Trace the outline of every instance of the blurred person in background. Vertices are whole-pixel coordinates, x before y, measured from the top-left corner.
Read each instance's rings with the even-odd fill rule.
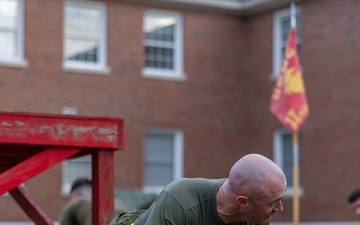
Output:
[[[77,178],[72,184],[70,194],[70,201],[63,209],[60,215],[60,225],[92,225],[91,214],[91,208],[92,204],[91,202],[92,188],[92,184],[90,179],[84,178]],[[115,198],[114,203],[114,210],[116,215],[126,212],[127,210],[124,204]]]
[[[354,189],[356,190],[352,191],[348,197],[348,204],[349,204],[351,208],[358,217],[360,217],[360,189]]]

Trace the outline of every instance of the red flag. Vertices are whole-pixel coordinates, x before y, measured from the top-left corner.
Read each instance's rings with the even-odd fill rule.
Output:
[[[306,96],[304,84],[296,47],[296,32],[294,28],[290,28],[289,34],[281,68],[280,72],[272,92],[270,106],[270,110],[279,120],[283,125],[293,131],[298,131],[300,127],[306,119],[309,113],[309,109]]]

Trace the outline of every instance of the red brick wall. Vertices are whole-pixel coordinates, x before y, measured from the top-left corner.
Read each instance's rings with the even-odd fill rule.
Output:
[[[65,72],[61,70],[62,58],[63,1],[32,0],[26,2],[26,11],[25,54],[30,66],[24,69],[0,67],[0,73],[4,78],[1,90],[7,98],[0,99],[1,110],[53,113],[60,113],[63,106],[77,107],[80,115],[121,117],[125,119],[125,150],[116,154],[116,168],[115,175],[117,188],[142,188],[142,164],[143,138],[145,129],[151,127],[183,129],[185,136],[185,175],[189,177],[201,176],[210,177],[225,177],[229,168],[235,160],[243,154],[237,149],[241,140],[238,136],[242,121],[239,116],[244,95],[238,94],[242,68],[241,37],[241,19],[222,15],[181,11],[184,17],[185,71],[188,79],[184,82],[175,82],[143,79],[141,74],[144,57],[142,23],[144,10],[151,7],[121,3],[116,1],[106,1],[108,13],[108,62],[112,72],[108,75],[93,75]],[[61,178],[61,166],[58,166],[25,183],[34,199],[50,217],[57,221],[62,206],[69,200],[60,196]],[[8,207],[13,200],[9,197],[0,202],[0,210],[3,220],[28,220],[17,206]]]
[[[106,1],[108,13],[108,63],[111,68],[110,75],[94,75],[62,72],[63,1],[33,0],[25,2],[25,54],[30,66],[24,69],[18,68],[0,67],[0,110],[51,113],[60,113],[63,106],[77,107],[80,115],[121,117],[125,119],[125,150],[116,153],[115,182],[117,188],[142,188],[142,166],[143,136],[147,127],[178,128],[184,131],[185,176],[190,177],[200,176],[213,178],[226,177],[229,168],[238,158],[247,153],[256,152],[272,158],[272,132],[281,126],[271,114],[268,108],[273,83],[268,78],[272,70],[272,16],[274,11],[264,13],[248,18],[183,10],[174,10],[182,13],[184,18],[184,44],[185,72],[188,78],[185,82],[176,82],[142,79],[141,72],[144,58],[142,25],[143,13],[147,6],[122,3],[118,1]],[[301,60],[310,109],[310,116],[302,128],[301,170],[304,195],[300,200],[301,221],[330,221],[357,220],[346,204],[347,194],[360,184],[357,174],[360,142],[357,137],[359,102],[359,69],[360,29],[358,25],[360,1],[319,0],[315,1],[303,0],[297,4],[301,11]],[[61,182],[61,166],[59,165],[26,183],[32,197],[55,222],[62,207],[69,199],[60,196]],[[27,216],[23,213],[10,197],[2,197],[0,203],[0,217],[4,220],[28,220]],[[292,200],[284,199],[285,212],[274,217],[275,221],[292,221]]]

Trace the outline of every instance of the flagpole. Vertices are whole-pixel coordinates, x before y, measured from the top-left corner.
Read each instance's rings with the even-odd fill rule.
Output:
[[[299,153],[298,136],[298,132],[294,131],[293,134],[293,221],[294,225],[298,225],[299,223],[299,196],[298,192],[299,180]]]
[[[299,195],[298,191],[299,183],[299,153],[298,136],[298,132],[294,130],[293,135],[293,221],[294,225],[298,225],[299,223]],[[291,4],[291,27],[295,29],[296,29],[296,10],[294,1],[292,1]]]
[[[291,19],[290,17],[291,21],[291,26],[292,28],[296,28],[296,13],[295,4],[293,0],[291,3]]]
[[[309,114],[309,108],[307,102],[300,64],[298,59],[296,43],[296,10],[294,0],[291,3],[291,25],[281,68],[271,96],[270,111],[278,118],[281,123],[293,132],[292,136],[293,146],[293,221],[294,225],[299,225],[300,216],[299,209],[299,157],[298,130]]]

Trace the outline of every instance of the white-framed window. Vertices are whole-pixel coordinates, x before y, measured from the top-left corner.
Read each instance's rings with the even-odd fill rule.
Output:
[[[285,9],[287,10],[282,10],[275,13],[273,17],[273,70],[272,79],[276,79],[279,73],[283,58],[283,54],[285,50],[289,32],[291,25],[291,13],[290,9]],[[298,54],[300,50],[301,38],[300,14],[297,8],[296,15],[296,38]],[[299,56],[300,58],[300,53]]]
[[[71,159],[63,161],[62,166],[62,189],[61,191],[63,196],[69,195],[70,193],[71,186],[74,180],[80,177],[86,177],[90,179],[91,181],[92,177],[92,164],[91,155],[87,155],[82,157]]]
[[[24,58],[24,42],[23,38],[24,30],[24,0],[0,0],[0,65],[20,67],[24,67],[28,64]]]
[[[109,72],[107,65],[107,48],[106,7],[104,4],[96,2],[80,1],[67,1],[65,5],[64,16],[64,44],[63,69],[69,71],[75,71],[93,73],[105,74]]]
[[[147,129],[145,133],[144,156],[144,191],[147,192],[159,193],[167,184],[176,179],[183,177],[183,143],[184,141],[183,132],[179,130],[165,129]]]
[[[146,77],[174,80],[184,80],[185,78],[183,67],[183,19],[180,13],[156,10],[146,10],[144,16],[143,24],[144,40],[144,48],[145,56],[144,61],[143,76]]]
[[[284,128],[282,128],[275,131],[273,135],[273,139],[274,161],[284,172],[286,176],[287,180],[287,189],[285,193],[285,197],[292,197],[294,189],[293,188],[293,147],[292,132]],[[301,136],[300,134],[298,139],[299,143],[299,193],[300,197],[303,193],[303,190],[301,186],[301,147]]]

